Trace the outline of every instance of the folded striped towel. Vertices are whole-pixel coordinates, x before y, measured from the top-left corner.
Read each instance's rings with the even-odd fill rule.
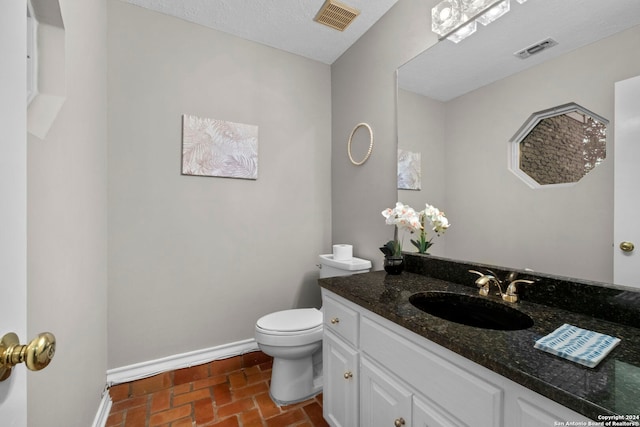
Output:
[[[585,366],[593,368],[615,347],[619,344],[620,339],[618,338],[592,331],[579,328],[569,324],[565,324],[560,327],[550,334],[539,339],[535,343],[534,347]]]

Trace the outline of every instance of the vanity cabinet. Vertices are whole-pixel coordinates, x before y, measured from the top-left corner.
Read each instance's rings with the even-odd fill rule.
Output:
[[[323,396],[333,396],[328,400],[323,400],[323,416],[332,427],[351,427],[360,425],[358,420],[359,394],[359,353],[357,349],[358,327],[358,312],[342,304],[335,299],[329,297],[323,300],[324,319],[323,324]]]
[[[454,427],[462,425],[459,421],[455,421],[446,417],[420,396],[396,380],[392,374],[376,364],[364,355],[361,360],[360,379],[360,415],[361,425],[375,427],[398,427],[405,426],[428,427]]]
[[[325,419],[332,426],[400,427],[404,426],[431,427],[548,427],[560,422],[572,421],[588,423],[589,419],[492,371],[418,335],[323,288],[323,305],[325,312],[325,328],[323,340],[324,372],[324,393],[323,402]]]

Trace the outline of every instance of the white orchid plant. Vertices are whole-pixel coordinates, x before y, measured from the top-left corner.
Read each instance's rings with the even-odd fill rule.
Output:
[[[419,238],[411,241],[413,245],[417,248],[419,253],[427,253],[427,250],[434,244],[432,243],[433,237],[427,241],[426,220],[428,220],[431,226],[431,230],[438,236],[444,233],[450,225],[444,213],[437,208],[427,203],[425,209],[419,213],[421,226],[419,233]]]
[[[394,225],[394,239],[389,241],[380,249],[386,256],[397,257],[401,256],[402,252],[402,244],[398,238],[398,230],[405,230],[412,234],[418,232],[420,238],[411,240],[412,244],[417,248],[419,253],[426,253],[430,246],[432,246],[432,238],[427,241],[427,233],[426,224],[428,220],[432,227],[431,230],[439,235],[445,232],[450,225],[444,213],[438,209],[431,205],[427,204],[424,210],[417,212],[411,207],[398,201],[394,209],[388,208],[381,212],[385,219],[387,224]]]

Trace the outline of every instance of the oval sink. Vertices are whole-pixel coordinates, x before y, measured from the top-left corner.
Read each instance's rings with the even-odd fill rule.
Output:
[[[473,296],[448,292],[431,291],[413,294],[409,298],[410,303],[420,310],[443,319],[466,325],[485,329],[502,330],[519,330],[531,327],[534,323],[531,317],[515,309],[495,301],[490,300],[485,297]]]

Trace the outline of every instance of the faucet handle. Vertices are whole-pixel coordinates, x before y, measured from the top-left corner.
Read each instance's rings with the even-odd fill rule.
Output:
[[[511,287],[513,286],[514,291],[515,289],[515,284],[520,283],[532,284],[536,282],[533,280],[522,279],[518,279],[510,282],[509,287]]]
[[[474,270],[467,270],[471,273],[476,274],[480,276],[475,282],[475,283],[479,289],[479,294],[486,297],[489,293],[490,281],[495,278],[490,275],[482,273],[478,271]]]
[[[531,284],[536,283],[532,280],[518,279],[510,282],[506,290],[505,294],[501,295],[503,300],[509,302],[517,302],[518,298],[516,284],[519,283],[524,283]]]

